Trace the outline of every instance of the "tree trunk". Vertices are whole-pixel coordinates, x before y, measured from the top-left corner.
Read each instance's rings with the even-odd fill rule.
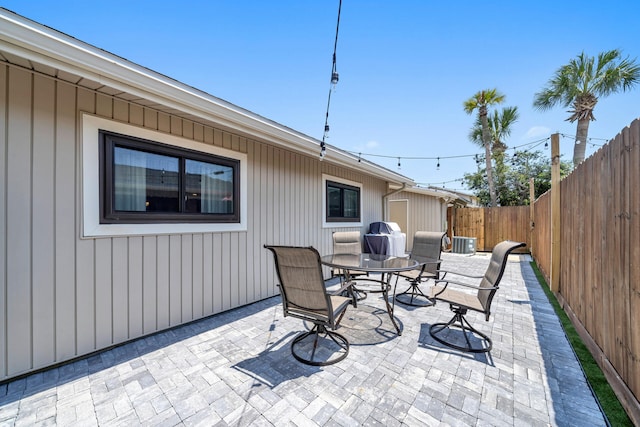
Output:
[[[584,161],[586,149],[587,142],[588,130],[590,122],[590,118],[582,118],[578,120],[577,125],[576,139],[575,139],[573,159],[574,168]]]
[[[490,196],[490,207],[494,207],[497,206],[497,200],[493,177],[491,150],[491,140],[488,123],[486,107],[481,107],[479,111],[482,127],[482,137],[485,150],[486,168],[487,178]]]

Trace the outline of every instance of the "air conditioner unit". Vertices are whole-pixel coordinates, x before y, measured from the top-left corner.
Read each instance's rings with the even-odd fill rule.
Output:
[[[474,254],[476,251],[476,238],[456,236],[453,237],[452,251],[453,253],[468,254]]]

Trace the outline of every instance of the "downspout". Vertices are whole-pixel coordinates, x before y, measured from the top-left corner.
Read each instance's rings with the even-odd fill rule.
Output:
[[[452,234],[452,226],[449,222],[448,211],[448,206],[450,202],[455,202],[456,198],[446,197],[441,197],[440,199],[443,206],[441,213],[443,219],[442,224],[442,230],[446,233],[443,239],[443,250],[451,250]]]
[[[449,234],[448,214],[448,204],[453,201],[455,201],[455,198],[447,197],[440,197],[441,204],[443,205],[443,209],[441,211],[441,215],[443,219],[443,223],[441,225],[442,228],[446,231],[448,236],[450,233]]]
[[[400,192],[404,191],[407,187],[407,183],[403,183],[401,188],[392,191],[384,195],[383,195],[382,199],[383,209],[383,221],[388,221],[389,218],[388,207],[387,199],[391,196]]]

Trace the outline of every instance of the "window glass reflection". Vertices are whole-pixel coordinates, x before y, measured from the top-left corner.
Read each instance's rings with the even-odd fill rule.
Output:
[[[185,212],[194,213],[209,213],[226,214],[233,213],[233,168],[227,166],[219,165],[188,159],[185,164],[186,176]]]
[[[179,212],[179,159],[173,157],[116,146],[114,150],[114,158],[115,166],[113,174],[114,183],[114,210],[118,211],[141,212]]]

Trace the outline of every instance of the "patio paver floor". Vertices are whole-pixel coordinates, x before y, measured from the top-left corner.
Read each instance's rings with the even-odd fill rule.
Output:
[[[447,321],[452,315],[446,303],[430,307],[408,307],[396,303],[395,315],[404,333],[397,337],[379,294],[372,294],[355,309],[350,307],[338,331],[350,340],[351,350],[344,362],[321,368],[300,364],[290,354],[291,339],[306,327],[299,319],[284,318],[278,296],[137,340],[78,361],[0,385],[0,425],[76,425],[80,426],[159,425],[243,425],[352,426],[364,425],[539,426],[602,426],[607,425],[551,305],[536,279],[527,255],[511,255],[499,290],[493,303],[493,314],[488,323],[480,313],[468,314],[474,325],[494,339],[493,350],[488,354],[467,354],[444,347],[430,337],[428,330],[431,323]],[[442,268],[480,274],[485,270],[491,254],[462,255],[445,253]]]

